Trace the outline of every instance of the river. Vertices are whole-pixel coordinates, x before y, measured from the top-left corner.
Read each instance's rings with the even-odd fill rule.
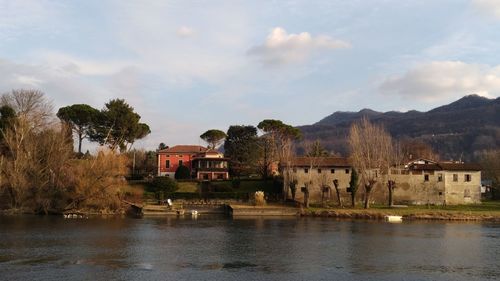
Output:
[[[500,276],[500,224],[415,222],[396,224],[374,221],[340,221],[323,218],[259,218],[233,219],[201,215],[197,218],[153,218],[135,219],[123,218],[65,219],[57,217],[20,216],[16,217],[0,217],[0,280],[236,280],[240,281],[251,280],[498,280]]]

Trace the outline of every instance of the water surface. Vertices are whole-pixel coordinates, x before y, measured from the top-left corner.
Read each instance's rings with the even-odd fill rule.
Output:
[[[56,217],[0,217],[0,280],[247,280],[498,280],[500,276],[500,224],[415,222],[398,224],[370,221],[340,221],[318,218],[295,218],[291,219],[267,218],[229,219],[225,217],[198,216],[198,219],[185,218],[105,219],[64,219]]]

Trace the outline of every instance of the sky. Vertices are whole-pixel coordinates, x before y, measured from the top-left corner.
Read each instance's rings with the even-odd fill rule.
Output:
[[[57,108],[83,102],[101,110],[109,99],[124,98],[141,116],[141,121],[150,125],[152,133],[134,146],[153,150],[161,141],[171,146],[178,144],[204,144],[198,135],[211,128],[226,130],[231,125],[257,125],[262,119],[279,119],[293,126],[312,124],[337,111],[357,111],[366,108],[382,111],[428,110],[471,94],[497,98],[500,92],[500,0],[439,0],[403,1],[399,0],[251,1],[228,0],[224,1],[114,1],[100,0],[96,1],[0,0],[0,94],[19,88],[42,90]]]

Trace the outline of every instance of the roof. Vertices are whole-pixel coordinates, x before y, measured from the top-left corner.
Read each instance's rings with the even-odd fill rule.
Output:
[[[473,163],[453,163],[441,162],[443,163],[439,163],[439,165],[443,170],[456,171],[479,171],[481,170],[481,166],[479,164]]]
[[[207,149],[205,152],[205,154],[223,154],[222,152],[212,149]]]
[[[207,151],[207,148],[202,146],[196,145],[178,145],[158,151],[158,153],[198,153]]]
[[[424,158],[416,158],[418,159],[414,159],[407,163],[407,165],[418,164],[437,164],[437,161],[432,160]]]
[[[409,169],[414,170],[436,170],[457,171],[479,171],[481,170],[481,166],[477,164],[473,163],[464,163],[442,162],[437,162],[439,163],[431,164],[414,164],[409,166]]]
[[[351,165],[348,159],[347,158],[339,157],[294,157],[296,158],[292,158],[291,165],[297,167],[310,167],[311,165],[315,167],[351,167]]]
[[[434,164],[410,164],[409,167],[410,170],[441,170],[441,167],[436,163],[432,163]]]

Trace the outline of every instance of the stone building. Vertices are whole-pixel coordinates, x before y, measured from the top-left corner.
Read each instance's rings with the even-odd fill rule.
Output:
[[[481,195],[481,169],[479,165],[468,163],[446,162],[437,162],[430,160],[420,159],[411,162],[403,167],[390,169],[390,175],[384,174],[380,175],[371,195],[372,203],[384,204],[388,203],[388,192],[387,183],[389,179],[393,180],[397,183],[393,195],[395,204],[412,204],[416,205],[427,204],[436,205],[451,204],[449,205],[480,203]],[[348,159],[337,157],[297,157],[292,159],[289,170],[283,167],[285,185],[291,181],[296,181],[296,191],[295,200],[302,201],[304,195],[301,189],[307,183],[309,187],[310,202],[320,202],[325,200],[337,201],[332,180],[337,179],[342,201],[350,203],[351,198],[348,190],[352,169]],[[360,184],[356,197],[357,201],[363,201],[364,189]],[[332,192],[324,194],[323,186],[328,186]],[[289,188],[288,197],[292,198]]]
[[[396,184],[394,195],[395,202],[413,204],[429,204],[436,205],[451,204],[449,205],[461,204],[480,203],[481,197],[481,169],[479,165],[470,163],[452,162],[437,162],[430,160],[420,159],[408,163],[403,169],[391,169],[391,177],[395,180]],[[379,189],[387,190],[388,189],[384,186]],[[375,197],[385,197],[379,195]],[[377,198],[378,201],[382,198]]]
[[[304,193],[300,190],[307,184],[309,189],[309,196],[310,202],[319,202],[322,200],[337,200],[333,181],[337,179],[339,190],[340,188],[342,198],[350,196],[347,190],[351,175],[351,167],[347,158],[337,157],[296,157],[291,160],[289,168],[282,167],[285,184],[292,182],[296,182],[295,200],[302,201],[304,197]],[[292,193],[289,188],[288,198],[292,200]]]

